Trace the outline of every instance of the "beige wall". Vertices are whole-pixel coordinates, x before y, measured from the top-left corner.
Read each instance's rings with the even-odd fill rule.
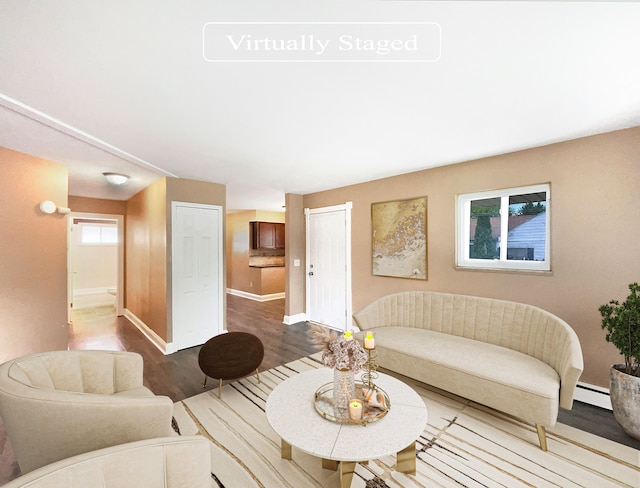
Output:
[[[172,201],[176,201],[190,203],[197,203],[211,205],[219,205],[226,208],[226,189],[225,185],[216,183],[195,180],[184,178],[166,178],[166,192],[168,211],[170,210]]]
[[[135,195],[127,201],[126,222],[127,230],[125,248],[127,256],[125,270],[126,307],[160,337],[168,342],[167,335],[167,255],[166,232],[167,219],[166,204],[166,179],[161,179]]]
[[[72,196],[68,196],[69,207],[72,212],[76,212],[100,214],[126,215],[127,202],[123,200],[117,200],[99,199],[86,197]]]
[[[249,267],[250,241],[249,222],[254,221],[279,222],[285,223],[285,213],[259,210],[236,212],[226,215],[227,225],[226,242],[227,248],[227,288],[257,295],[266,295],[285,292],[285,268],[261,268]]]
[[[292,194],[285,194],[287,224],[285,230],[286,255],[285,262],[285,292],[286,296],[285,307],[285,317],[292,317],[305,313],[305,298],[306,256],[304,202],[302,195]],[[300,261],[300,267],[294,266],[296,260]]]
[[[56,213],[49,215],[41,213],[38,205],[45,200],[52,200],[58,207],[67,207],[68,175],[65,166],[0,147],[0,166],[2,170],[0,181],[0,203],[3,209],[2,228],[0,235],[0,315],[1,319],[0,362],[26,354],[48,350],[66,349],[68,344],[67,321],[66,216]]]
[[[598,307],[612,298],[623,299],[627,294],[628,283],[640,280],[640,264],[636,258],[640,245],[640,214],[637,197],[640,186],[640,127],[474,161],[432,169],[304,196],[304,207],[317,208],[352,201],[352,264],[353,308],[355,312],[377,297],[394,292],[412,289],[433,290],[499,298],[529,303],[544,308],[566,320],[576,331],[580,339],[585,359],[585,370],[580,381],[608,388],[608,365],[620,360],[617,350],[605,342]],[[552,273],[536,274],[456,270],[455,265],[455,194],[536,184],[551,182],[551,247]],[[371,276],[371,203],[428,195],[428,281],[420,281]]]

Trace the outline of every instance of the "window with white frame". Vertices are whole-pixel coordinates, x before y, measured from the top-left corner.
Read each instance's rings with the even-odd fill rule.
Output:
[[[89,224],[80,224],[81,236],[81,244],[98,245],[112,245],[118,243],[117,228],[116,224],[106,224],[93,223]]]
[[[462,267],[513,270],[527,270],[550,271],[550,221],[549,217],[550,187],[549,183],[523,187],[459,195],[457,202],[457,266]]]

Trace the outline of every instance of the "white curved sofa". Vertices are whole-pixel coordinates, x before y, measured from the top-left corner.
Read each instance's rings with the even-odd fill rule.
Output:
[[[426,291],[411,291],[381,297],[354,314],[354,319],[361,331],[371,330],[375,332],[378,365],[452,393],[536,424],[541,449],[546,450],[546,428],[556,424],[559,406],[571,410],[575,387],[583,369],[583,358],[578,338],[572,328],[557,316],[531,305],[494,299]]]
[[[211,476],[211,456],[210,441],[201,436],[186,436],[184,437],[167,437],[133,442],[85,453],[44,466],[28,473],[4,485],[3,488],[177,488],[211,488],[215,486]]]
[[[167,397],[155,395],[143,385],[143,358],[137,353],[113,351],[88,351],[58,351],[38,353],[15,359],[0,365],[0,414],[22,473],[26,473],[47,464],[79,454],[127,442],[174,435],[171,425],[174,403]]]

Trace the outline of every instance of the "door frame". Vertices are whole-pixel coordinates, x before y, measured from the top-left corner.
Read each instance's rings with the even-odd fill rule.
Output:
[[[72,237],[73,222],[75,218],[86,219],[116,221],[118,235],[117,254],[117,278],[116,301],[116,315],[121,316],[125,314],[124,303],[124,258],[125,250],[124,215],[114,214],[104,214],[85,212],[72,212],[67,215],[67,320],[70,325],[73,308],[73,272]]]
[[[306,319],[310,320],[310,272],[310,244],[313,237],[310,233],[309,216],[317,214],[339,212],[344,212],[345,220],[345,240],[344,244],[345,260],[345,303],[346,307],[345,314],[345,331],[353,327],[352,316],[352,291],[351,258],[351,211],[353,204],[350,200],[343,204],[312,209],[308,208],[304,209],[305,215],[306,259],[305,288],[305,311]]]
[[[193,203],[171,200],[171,236],[170,240],[171,244],[171,279],[170,283],[171,289],[171,329],[170,333],[171,341],[167,345],[167,353],[171,353],[179,350],[174,333],[174,302],[176,295],[174,284],[174,267],[177,262],[176,255],[175,234],[174,225],[177,220],[177,211],[178,207],[185,207],[216,210],[219,212],[219,219],[217,231],[219,240],[218,273],[218,285],[219,289],[218,304],[218,326],[217,335],[226,332],[224,320],[225,294],[226,289],[225,284],[226,275],[224,266],[225,252],[225,243],[224,226],[225,218],[224,207],[220,205]]]

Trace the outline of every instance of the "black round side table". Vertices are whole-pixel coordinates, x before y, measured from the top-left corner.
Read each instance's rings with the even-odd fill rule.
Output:
[[[264,347],[259,338],[252,334],[244,332],[228,332],[216,336],[208,340],[201,348],[198,358],[199,367],[206,374],[202,388],[206,387],[207,377],[219,379],[219,389],[218,396],[221,397],[222,381],[241,378],[255,372],[259,383],[260,381],[258,369],[264,357]]]

